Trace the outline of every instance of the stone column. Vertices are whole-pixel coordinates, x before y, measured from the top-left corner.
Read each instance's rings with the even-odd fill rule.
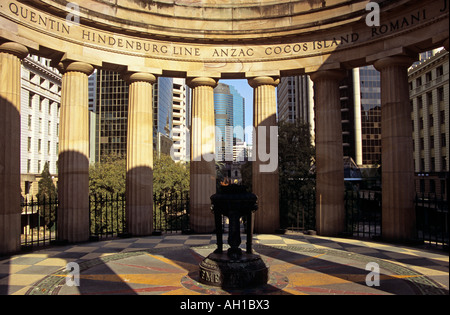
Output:
[[[134,73],[125,75],[124,79],[129,83],[128,127],[127,140],[127,163],[126,186],[126,204],[128,233],[134,236],[150,235],[153,230],[153,90],[153,85],[156,81],[156,77],[152,74],[148,73]]]
[[[88,102],[88,77],[93,71],[93,66],[82,62],[64,62],[59,65],[63,73],[62,82],[60,118],[58,172],[58,192],[59,204],[57,216],[58,230],[58,240],[72,243],[85,241],[89,240],[89,125]]]
[[[21,233],[20,229],[21,211],[20,203],[21,199],[20,182],[20,103],[21,81],[21,60],[25,58],[28,54],[27,48],[21,44],[10,42],[0,44],[0,159],[0,255],[15,252],[20,250],[20,237]]]
[[[339,87],[339,83],[344,77],[344,72],[339,70],[325,70],[312,73],[311,78],[315,85],[315,121],[316,131],[315,135],[316,145],[316,218],[317,234],[327,236],[335,236],[344,231],[345,227],[344,184],[343,143],[342,138],[341,109]]]
[[[190,225],[192,230],[197,233],[210,233],[215,229],[214,220],[214,216],[211,212],[211,202],[210,198],[216,191],[215,147],[215,131],[214,108],[214,88],[217,84],[216,79],[205,77],[187,79],[187,84],[193,90],[192,93],[191,150],[190,173]]]
[[[276,92],[276,87],[279,83],[279,78],[275,77],[264,76],[248,79],[250,86],[254,89],[253,120],[255,132],[253,140],[252,191],[258,198],[258,209],[255,213],[254,218],[254,229],[256,233],[273,233],[280,228],[279,205],[278,157],[278,138],[276,114],[277,109]]]
[[[382,112],[381,121],[382,131],[381,135],[382,141],[382,237],[387,240],[402,241],[415,239],[415,216],[414,197],[415,193],[414,176],[414,168],[412,138],[411,109],[410,104],[407,72],[414,60],[406,55],[382,58],[374,63],[375,68],[380,71],[381,81],[381,108]]]

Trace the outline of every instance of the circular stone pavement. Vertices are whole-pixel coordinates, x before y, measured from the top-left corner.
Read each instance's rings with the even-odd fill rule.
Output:
[[[79,286],[69,286],[70,282],[66,282],[69,272],[63,269],[49,275],[34,285],[26,294],[64,295],[81,294],[92,295],[131,294],[202,295],[314,295],[320,294],[355,295],[437,295],[448,294],[441,286],[429,278],[401,265],[377,257],[333,249],[307,246],[274,246],[254,245],[255,252],[260,255],[269,267],[269,282],[263,286],[242,290],[226,290],[199,283],[198,264],[215,249],[215,245],[195,247],[177,247],[134,251],[108,255],[103,257],[81,262],[79,266],[80,270]],[[379,285],[371,286],[366,285],[366,279],[372,281],[379,280]],[[376,269],[368,268],[372,266],[379,267],[379,278]]]

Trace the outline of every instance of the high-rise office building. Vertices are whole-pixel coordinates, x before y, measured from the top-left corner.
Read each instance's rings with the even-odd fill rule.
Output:
[[[216,151],[215,153],[217,161],[232,161],[233,147],[233,96],[230,91],[230,87],[220,82],[214,90],[214,109],[215,117],[216,135],[215,133],[216,141]]]
[[[347,72],[347,76],[340,82],[341,118],[344,157],[353,159],[358,166],[371,166],[379,164],[381,160],[381,114],[380,77],[378,72],[372,66],[368,67],[357,68]],[[314,88],[313,83],[307,75],[282,78],[277,90],[279,119],[290,122],[300,121],[311,124],[311,138],[314,142]]]
[[[241,142],[245,141],[245,99],[239,93],[234,86],[229,85],[230,92],[233,96],[233,145],[235,146],[237,142]]]
[[[242,154],[237,154],[234,148],[239,142],[239,146],[242,146],[245,139],[245,100],[233,86],[221,83],[214,89],[214,107],[215,115],[216,137],[216,160],[221,161],[235,161],[238,157],[241,161]],[[242,149],[238,151],[242,153]]]
[[[89,81],[89,101],[91,116],[94,112],[96,121],[95,125],[91,123],[91,163],[93,154],[95,157],[95,161],[101,161],[102,157],[112,154],[116,154],[122,156],[126,156],[127,150],[128,106],[129,84],[124,81],[119,73],[111,71],[99,70],[90,76]],[[169,155],[172,144],[172,116],[173,84],[171,78],[158,78],[157,82],[153,86],[153,98],[152,102],[153,110],[153,142],[155,152],[162,152]]]
[[[189,98],[189,90],[186,85],[185,79],[175,78],[173,80],[173,120],[172,137],[173,141],[172,154],[173,159],[178,162],[186,162],[190,160],[190,136],[188,127],[189,123],[189,106],[188,102]]]
[[[154,147],[154,151],[158,153],[163,153],[169,155],[173,143],[172,138],[173,116],[173,78],[159,77],[157,81],[153,86],[153,128],[154,132],[153,137]]]
[[[129,86],[121,77],[119,73],[111,71],[100,70],[95,74],[96,80],[96,87],[95,106],[94,110],[96,114],[96,124],[95,129],[96,133],[95,140],[95,155],[96,161],[101,161],[103,157],[112,154],[116,154],[122,156],[126,156],[127,146],[127,129],[128,107],[128,96]]]
[[[416,188],[417,192],[432,193],[447,196],[449,183],[449,159],[450,155],[449,112],[449,53],[445,50],[430,52],[430,53],[409,69],[409,76],[410,98],[412,110],[412,115],[414,150],[414,155],[416,178]]]
[[[38,191],[38,187],[37,183],[46,163],[48,163],[50,174],[56,177],[58,170],[57,166],[59,145],[59,123],[61,92],[61,74],[55,69],[50,66],[50,60],[36,56],[30,55],[22,62],[21,81],[21,158],[20,164],[21,182],[22,195],[35,195]]]

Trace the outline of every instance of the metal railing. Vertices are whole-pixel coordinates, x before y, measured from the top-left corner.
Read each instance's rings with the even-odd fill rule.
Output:
[[[301,231],[314,230],[316,229],[315,214],[315,207],[316,203],[315,198],[315,191],[313,190],[306,192],[291,190],[287,192],[280,192],[280,228],[295,231]]]
[[[113,194],[111,195],[90,195],[90,236],[91,240],[100,240],[112,237],[122,236],[127,234],[126,227],[126,214],[125,210],[126,206],[125,194]]]
[[[377,191],[365,190],[358,191],[352,190],[347,190],[345,193],[346,226],[345,234],[353,237],[366,238],[372,238],[381,237],[381,192]]]
[[[35,246],[41,246],[50,245],[50,243],[56,239],[56,227],[57,223],[56,216],[57,214],[58,200],[56,196],[51,197],[42,197],[33,197],[29,199],[26,198],[22,200],[21,205],[22,212],[21,213],[21,243],[23,250]]]
[[[416,227],[419,240],[423,241],[424,243],[433,246],[437,246],[448,250],[449,244],[449,230],[448,201],[441,196],[434,194],[417,194],[415,199],[416,219]]]
[[[24,199],[21,204],[22,209],[21,220],[21,244],[24,249],[39,246],[49,245],[57,239],[57,218],[58,200],[56,196],[51,197]],[[362,238],[381,237],[381,192],[375,191],[362,191],[348,190],[345,195],[346,227],[345,235]],[[417,194],[415,200],[417,239],[425,244],[446,249],[449,245],[449,229],[448,202],[440,196],[432,194]],[[90,230],[91,240],[101,240],[113,237],[119,237],[127,235],[126,214],[126,200],[123,194],[105,196],[95,195],[90,196]],[[173,193],[154,195],[153,208],[153,226],[155,233],[168,233],[189,232],[189,193]],[[302,193],[298,191],[292,191],[288,193],[280,192],[280,228],[300,231],[315,230],[315,210],[316,204],[314,191]]]
[[[154,233],[156,234],[164,232],[168,233],[183,232],[189,232],[189,192],[165,192],[167,193],[154,194],[153,203],[153,218],[154,220],[153,225]]]

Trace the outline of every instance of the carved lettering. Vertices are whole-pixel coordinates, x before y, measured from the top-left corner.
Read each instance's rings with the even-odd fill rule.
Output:
[[[37,12],[17,4],[12,1],[8,6],[11,13],[16,16],[24,19],[34,24],[42,25],[48,30],[55,31],[59,33],[66,34],[70,34],[70,26],[63,22],[57,21],[53,19],[43,16]]]
[[[14,0],[10,0],[8,5],[1,6],[2,13],[8,14],[14,19],[19,20],[23,23],[56,35],[60,35],[60,39],[66,37],[73,41],[83,42],[89,45],[135,53],[150,55],[154,58],[192,59],[199,58],[204,58],[205,62],[223,62],[236,60],[250,61],[254,58],[269,59],[296,57],[301,57],[302,55],[323,53],[341,49],[349,45],[370,40],[379,36],[388,35],[418,25],[427,19],[431,19],[431,13],[436,14],[431,10],[423,9],[412,11],[392,20],[380,21],[379,25],[373,25],[365,31],[331,35],[330,37],[312,39],[307,42],[288,42],[271,45],[257,44],[247,46],[243,45],[229,46],[224,45],[218,46],[204,46],[200,44],[191,44],[171,43],[149,39],[127,36],[85,27],[76,23],[69,23],[65,20],[40,11]],[[448,0],[443,0],[439,8],[440,12],[448,10]]]
[[[201,279],[211,283],[220,283],[220,275],[216,273],[207,271],[203,269],[201,269],[200,275]]]

